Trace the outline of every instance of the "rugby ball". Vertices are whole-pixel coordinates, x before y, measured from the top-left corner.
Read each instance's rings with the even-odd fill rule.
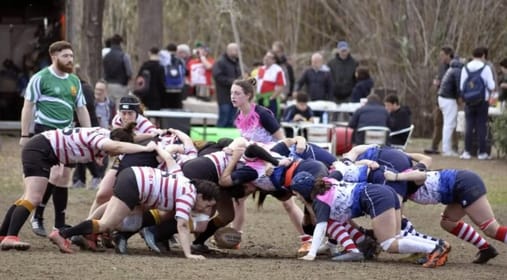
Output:
[[[241,241],[241,236],[242,234],[238,231],[232,228],[228,227],[224,227],[217,230],[214,235],[214,238],[216,242],[216,246],[219,248],[224,249],[232,249],[236,247]]]

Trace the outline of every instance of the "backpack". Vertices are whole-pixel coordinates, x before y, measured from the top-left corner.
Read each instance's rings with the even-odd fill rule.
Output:
[[[477,105],[484,101],[486,96],[486,86],[485,82],[481,76],[482,71],[486,67],[485,63],[484,66],[477,70],[472,72],[470,72],[466,65],[464,67],[468,75],[468,76],[465,80],[461,94],[464,101],[467,105]]]
[[[165,73],[165,86],[167,90],[180,90],[183,88],[184,84],[185,74],[185,70],[183,64],[178,58],[172,57],[171,58],[171,63],[168,65],[164,67]]]
[[[150,84],[151,74],[149,70],[145,69],[138,74],[138,75],[135,80],[133,94],[140,98],[146,97],[149,94],[150,90]]]

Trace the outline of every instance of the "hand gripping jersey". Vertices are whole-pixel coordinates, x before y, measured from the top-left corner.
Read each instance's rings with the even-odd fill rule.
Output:
[[[107,155],[102,149],[104,142],[108,141],[110,132],[106,129],[98,127],[94,127],[92,128],[69,128],[46,131],[42,133],[50,142],[52,148],[60,162],[64,164],[87,163],[95,160],[96,157],[103,157]]]
[[[196,201],[197,191],[189,179],[185,177],[181,171],[169,173],[163,171],[159,169],[147,167],[131,167],[135,175],[140,196],[139,198],[140,204],[147,206],[145,207],[168,211],[175,211],[175,217],[188,220]]]
[[[417,203],[422,204],[448,204],[453,202],[453,196],[456,174],[456,170],[448,169],[450,170],[432,171],[426,172],[426,179],[423,185],[418,188],[417,191],[410,196],[409,199]]]
[[[205,155],[204,157],[208,158],[212,161],[214,166],[215,166],[218,177],[220,178],[225,169],[229,163],[230,159],[230,155],[223,151],[220,151]]]

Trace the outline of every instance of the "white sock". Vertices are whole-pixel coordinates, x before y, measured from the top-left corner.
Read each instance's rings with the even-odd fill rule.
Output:
[[[435,248],[435,244],[429,242],[425,239],[414,236],[409,235],[401,238],[397,239],[398,245],[398,253],[404,254],[411,253],[431,253]]]

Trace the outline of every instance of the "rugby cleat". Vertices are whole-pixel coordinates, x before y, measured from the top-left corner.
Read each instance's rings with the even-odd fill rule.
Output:
[[[61,253],[71,253],[75,252],[71,249],[71,241],[61,236],[59,230],[55,229],[50,233],[49,237],[50,241],[59,247]]]
[[[0,244],[0,248],[4,251],[12,249],[23,251],[27,250],[30,248],[30,244],[25,242],[20,241],[18,236],[5,236]]]
[[[428,258],[426,262],[422,266],[426,268],[434,268],[440,266],[444,266],[447,261],[449,252],[451,251],[451,247],[450,244],[442,240],[440,240],[433,251],[428,255]]]
[[[489,245],[486,249],[481,250],[477,253],[473,263],[478,264],[483,264],[487,263],[490,259],[494,258],[499,254],[498,252],[493,246]]]
[[[333,261],[350,262],[359,261],[363,261],[365,258],[362,252],[356,251],[358,252],[350,251],[346,251],[342,252],[332,258]]]
[[[41,218],[36,218],[32,216],[31,223],[32,231],[37,235],[41,237],[47,237],[47,233],[43,223],[43,219]]]

